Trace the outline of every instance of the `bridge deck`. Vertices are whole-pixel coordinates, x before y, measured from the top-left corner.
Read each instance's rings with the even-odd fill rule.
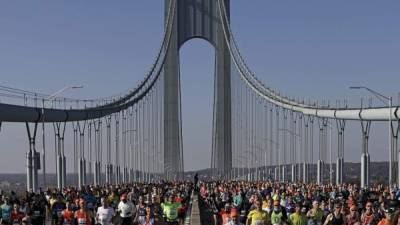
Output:
[[[193,197],[193,202],[192,206],[191,217],[190,224],[193,225],[201,225],[200,215],[199,204],[198,197],[199,196],[195,195]]]

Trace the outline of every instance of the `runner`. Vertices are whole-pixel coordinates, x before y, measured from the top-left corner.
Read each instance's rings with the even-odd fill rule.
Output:
[[[165,217],[164,219],[166,224],[171,225],[179,225],[178,210],[181,206],[181,204],[176,202],[174,202],[174,195],[172,194],[170,194],[167,201],[166,202],[161,204],[161,206],[163,210],[163,214]]]
[[[136,216],[134,221],[137,221],[139,225],[145,225],[146,223],[146,209],[147,207],[144,201],[144,200],[143,196],[140,196],[138,201],[139,201],[137,206],[136,209]]]
[[[155,225],[154,213],[153,212],[151,207],[149,206],[147,206],[146,209],[146,215],[145,224],[143,225]]]
[[[255,204],[254,204],[256,208],[249,213],[247,217],[246,225],[266,225],[271,223],[270,218],[268,214],[269,213],[264,212],[261,207],[262,207],[262,204],[260,200],[258,198],[256,201],[255,199]]]
[[[94,196],[92,191],[89,189],[88,189],[85,194],[84,199],[87,205],[87,209],[92,211],[93,212],[94,212],[97,202],[97,200],[95,196]]]
[[[289,217],[289,221],[291,225],[307,225],[307,218],[305,214],[305,210],[304,208],[304,213],[302,213],[300,204],[298,202],[295,206],[295,212],[290,215]]]
[[[342,206],[340,203],[336,203],[334,207],[334,212],[333,212],[330,214],[328,216],[325,221],[324,225],[344,225],[346,220],[345,221],[345,216],[341,213]]]
[[[77,211],[75,213],[74,217],[76,221],[77,225],[92,225],[92,221],[90,213],[87,209],[86,207],[86,203],[84,199],[80,199],[79,201],[79,205],[80,209]]]
[[[238,210],[234,209],[233,210],[232,208],[231,213],[230,215],[231,219],[228,223],[227,225],[245,225],[239,221],[239,217]]]
[[[280,201],[279,200],[275,200],[273,204],[273,210],[271,214],[271,223],[274,225],[276,225],[281,224],[287,220],[287,215],[284,207],[280,205]]]
[[[162,209],[159,200],[161,199],[155,194],[152,195],[151,205],[151,209],[154,215],[154,224],[157,225],[162,223]]]
[[[114,209],[108,206],[108,203],[106,199],[105,198],[101,198],[101,206],[97,208],[96,219],[97,223],[103,225],[112,225],[113,223],[112,221],[115,215],[115,213]]]
[[[21,225],[22,221],[22,219],[26,216],[20,211],[20,207],[16,202],[13,206],[13,209],[11,213],[11,224],[14,225]]]
[[[358,219],[360,218],[358,214],[357,208],[354,204],[353,206],[351,206],[350,210],[350,214],[346,216],[346,225],[352,225],[359,224],[360,220]]]
[[[228,203],[226,203],[224,209],[221,210],[220,215],[220,220],[222,224],[223,225],[227,225],[231,218],[231,211],[230,204]]]
[[[309,210],[308,214],[307,212],[307,217],[309,218],[308,223],[311,225],[322,225],[324,213],[320,207],[319,208],[319,203],[318,201],[314,201],[312,204],[313,208]]]
[[[125,194],[124,193],[121,197],[121,201],[119,202],[117,211],[120,213],[120,216],[122,220],[121,225],[132,225],[135,214],[136,209],[132,203],[133,202],[128,201],[127,199],[127,195]]]
[[[44,223],[46,210],[46,206],[40,202],[38,201],[38,197],[34,196],[32,199],[31,205],[31,215],[30,222],[34,225],[43,225]]]
[[[1,210],[1,224],[10,224],[11,217],[12,207],[10,204],[10,201],[8,197],[4,197],[3,202],[4,200],[4,204],[0,206]]]
[[[361,224],[364,225],[375,225],[377,224],[374,213],[373,212],[373,203],[369,201],[366,204],[365,210],[363,214],[362,212],[361,219]]]
[[[52,225],[56,225],[59,224],[59,219],[60,219],[62,215],[62,211],[66,209],[66,206],[63,199],[63,196],[60,194],[59,193],[54,201],[53,200],[51,205],[52,219]]]
[[[234,207],[240,211],[242,209],[243,197],[242,195],[244,194],[240,191],[237,191],[234,197],[233,198],[233,203]]]
[[[74,211],[72,211],[71,207],[71,203],[72,202],[68,201],[66,203],[66,210],[65,208],[62,212],[61,219],[59,224],[62,225],[74,225]]]
[[[390,208],[386,208],[388,209],[385,209],[385,217],[377,224],[380,225],[391,225],[392,223],[392,219],[394,211],[394,210]]]

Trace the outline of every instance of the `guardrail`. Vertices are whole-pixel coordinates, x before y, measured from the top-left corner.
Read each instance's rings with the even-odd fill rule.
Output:
[[[194,191],[192,191],[190,199],[190,202],[187,210],[186,215],[184,222],[185,225],[189,225],[191,224],[192,212],[192,208],[194,195]]]

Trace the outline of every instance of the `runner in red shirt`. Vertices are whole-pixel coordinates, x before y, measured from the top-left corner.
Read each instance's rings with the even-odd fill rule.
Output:
[[[66,203],[66,209],[62,211],[61,220],[61,224],[64,225],[74,225],[74,213],[71,209],[71,203],[72,202],[68,201]]]
[[[11,224],[14,225],[18,225],[22,224],[22,220],[25,216],[20,210],[20,208],[18,204],[14,204],[13,207],[13,209],[11,213]]]
[[[82,199],[80,199],[79,204],[80,208],[79,210],[75,212],[75,218],[77,222],[78,225],[92,225],[91,217],[89,212],[86,208],[86,204],[84,200]]]

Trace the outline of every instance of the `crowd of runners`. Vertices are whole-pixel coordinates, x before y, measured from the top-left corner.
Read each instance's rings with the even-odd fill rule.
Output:
[[[137,183],[122,185],[114,185],[98,187],[92,186],[88,186],[79,190],[72,187],[61,190],[54,189],[42,190],[37,194],[30,193],[18,194],[14,192],[6,193],[0,192],[0,224],[7,225],[44,225],[48,224],[55,225],[110,225],[114,224],[123,225],[182,225],[190,199],[191,192],[193,188],[193,183],[175,182],[162,182],[164,183],[152,184]]]
[[[379,185],[364,190],[355,185],[343,185],[339,186],[308,184],[295,184],[271,182],[252,182],[242,181],[198,182],[195,178],[195,183],[189,182],[166,182],[155,184],[136,183],[123,185],[113,185],[97,187],[93,186],[88,186],[79,190],[72,187],[61,190],[49,189],[35,194],[31,193],[17,194],[13,192],[7,193],[0,192],[0,224],[11,225],[111,225],[182,225],[189,205],[192,190],[199,194],[201,205],[202,217],[207,216],[212,219],[205,223],[212,225],[360,225],[400,225],[400,190]]]
[[[388,188],[382,185],[378,185],[368,189],[362,189],[355,185],[343,185],[339,186],[307,184],[294,184],[267,182],[248,182],[233,181],[229,182],[212,182],[199,184],[201,199],[204,203],[205,207],[212,216],[209,223],[215,225],[235,225],[239,224],[254,225],[395,225],[400,224],[400,206],[399,202],[400,190],[393,188]]]

